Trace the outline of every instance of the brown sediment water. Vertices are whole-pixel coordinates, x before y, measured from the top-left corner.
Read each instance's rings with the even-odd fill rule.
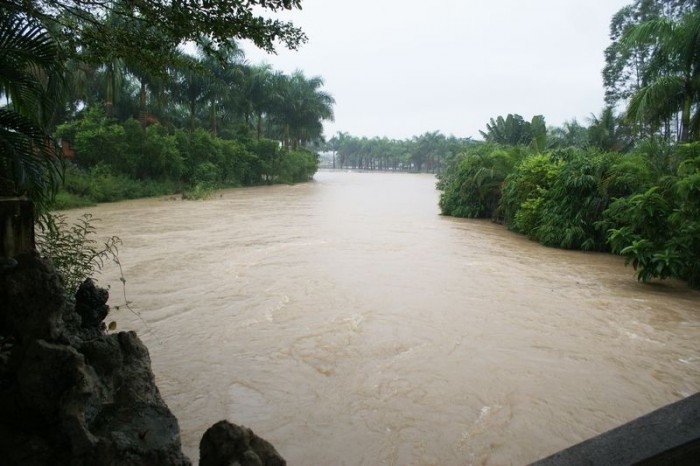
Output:
[[[434,177],[427,175],[319,172],[312,183],[227,190],[206,201],[155,199],[106,204],[68,214],[74,218],[84,211],[94,214],[101,235],[119,235],[125,243],[120,251],[129,302],[140,318],[125,309],[118,269],[109,263],[98,282],[111,288],[112,319],[120,329],[136,329],[149,348],[162,396],[179,419],[185,452],[196,461],[198,441],[206,428],[222,418],[247,426],[274,444],[291,465],[408,465],[521,464],[531,462],[700,390],[700,294],[678,282],[638,283],[620,256],[545,248],[488,221],[458,219],[439,216]]]

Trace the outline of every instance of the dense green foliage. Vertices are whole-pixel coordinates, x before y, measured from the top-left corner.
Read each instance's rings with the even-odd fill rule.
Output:
[[[510,228],[546,245],[563,248],[614,252],[623,255],[634,267],[640,280],[673,277],[684,279],[692,286],[700,287],[700,143],[676,146],[669,154],[649,155],[654,145],[642,144],[640,150],[629,153],[603,152],[591,147],[562,149],[538,153],[524,146],[479,145],[460,154],[453,165],[441,177],[440,209],[447,215],[475,218],[490,218],[503,222]],[[665,152],[665,146],[656,146],[657,150]]]
[[[66,172],[65,183],[57,198],[57,208],[64,208],[92,202],[106,202],[182,191],[184,196],[191,199],[207,197],[216,187],[252,185],[266,183],[292,183],[310,180],[317,168],[316,154],[308,151],[286,149],[275,140],[245,138],[230,140],[219,138],[200,128],[191,133],[181,129],[168,130],[157,123],[144,128],[138,121],[131,119],[121,123],[107,119],[102,109],[94,108],[84,114],[81,119],[59,126],[56,133],[61,139],[74,141],[77,164],[70,163]]]
[[[608,106],[597,116],[593,115],[587,128],[574,121],[543,131],[544,120],[535,116],[529,123],[517,114],[491,119],[482,135],[486,143],[463,150],[440,176],[441,210],[447,215],[493,219],[548,246],[575,249],[607,251],[623,255],[633,266],[639,279],[676,277],[685,280],[693,287],[700,287],[700,141],[700,58],[700,1],[637,0],[613,16],[611,24],[611,45],[606,51],[606,65],[603,74]],[[628,107],[622,116],[615,116],[612,105],[627,101]]]
[[[244,185],[308,180],[317,160],[302,147],[322,139],[322,120],[333,119],[333,99],[324,89],[321,77],[307,78],[300,70],[290,75],[247,64],[235,40],[245,38],[272,52],[277,41],[292,49],[307,40],[301,31],[289,23],[265,18],[260,13],[300,8],[301,0],[186,2],[95,2],[36,0],[4,2],[0,7],[0,95],[7,103],[0,111],[0,195],[28,195],[40,204],[40,212],[53,197],[61,177],[60,148],[55,142],[61,139],[66,153],[80,170],[70,167],[65,189],[58,196],[59,207],[91,200],[112,200],[144,193],[183,190],[191,197],[203,197],[217,186]],[[188,40],[197,46],[196,53],[186,54],[179,48]],[[87,184],[85,177],[97,177]]]
[[[42,205],[49,200],[55,192],[60,176],[59,152],[47,129],[47,124],[56,105],[56,97],[63,84],[63,63],[60,47],[38,22],[17,16],[7,15],[0,8],[0,94],[13,102],[13,106],[0,108],[0,196],[14,196],[26,193]]]
[[[685,146],[680,146],[674,155],[678,167],[674,173],[662,176],[647,189],[615,200],[604,214],[604,219],[601,223],[606,228],[612,250],[626,257],[634,266],[640,279],[679,277],[687,280],[691,286],[700,287],[700,142]]]
[[[80,169],[73,164],[67,164],[65,175],[65,181],[52,204],[52,208],[59,210],[90,205],[102,202],[112,202],[125,199],[131,199],[169,194],[176,192],[177,188],[174,182],[167,180],[138,180],[122,174],[115,174],[111,167],[101,163],[88,170]]]
[[[499,215],[498,211],[501,197],[501,185],[521,155],[520,149],[516,147],[509,148],[486,144],[468,151],[469,156],[460,157],[448,178],[443,178],[443,193],[440,199],[440,208],[444,214],[462,217],[479,218],[495,218]]]
[[[41,21],[71,53],[79,53],[93,63],[118,60],[140,63],[142,68],[155,70],[169,63],[172,54],[179,45],[187,41],[193,41],[205,46],[211,51],[227,46],[235,39],[249,39],[265,50],[274,51],[276,43],[280,42],[286,47],[294,49],[307,40],[303,32],[290,23],[264,17],[262,13],[301,9],[301,0],[194,0],[174,2],[163,0],[124,0],[102,1],[68,0],[6,0],[3,7],[11,15],[35,18]]]
[[[634,123],[633,131],[641,136],[660,134],[666,139],[682,142],[697,140],[700,136],[700,4],[696,1],[637,0],[618,12],[611,21],[610,36],[612,43],[606,50],[606,66],[603,73],[607,103],[612,105],[629,100],[626,116]]]

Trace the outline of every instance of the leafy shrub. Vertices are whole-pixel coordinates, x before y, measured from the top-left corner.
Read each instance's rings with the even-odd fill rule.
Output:
[[[283,151],[281,154],[278,167],[278,181],[284,183],[293,183],[309,181],[313,176],[317,169],[318,165],[318,161],[316,155],[308,151],[300,150],[294,151]]]
[[[116,172],[129,173],[130,169],[127,156],[128,146],[124,127],[108,120],[105,116],[104,111],[97,106],[87,110],[81,119],[71,123],[67,123],[58,127],[56,133],[58,137],[68,139],[74,146],[76,153],[76,158],[82,166],[89,168],[101,163],[110,165]]]
[[[268,139],[251,140],[247,144],[248,150],[257,156],[258,162],[256,167],[259,171],[258,177],[254,180],[252,184],[257,184],[261,182],[273,183],[277,176],[278,162],[281,152],[280,142]]]
[[[95,272],[99,272],[107,259],[118,260],[118,246],[122,244],[120,238],[113,236],[101,244],[93,238],[96,230],[92,223],[94,218],[89,214],[85,214],[72,225],[67,224],[64,216],[60,215],[45,214],[38,222],[37,247],[42,256],[50,258],[62,279],[68,296],[73,296],[82,282],[87,278],[92,277]]]
[[[457,163],[455,172],[451,175],[444,177],[441,184],[443,188],[439,204],[443,214],[460,217],[481,218],[497,218],[499,214],[499,205],[502,186],[505,179],[513,170],[516,163],[523,155],[522,149],[516,147],[502,148],[492,145],[483,145],[461,155]]]
[[[222,178],[225,183],[229,185],[240,185],[245,183],[249,176],[250,167],[249,162],[251,157],[256,157],[249,153],[244,144],[236,141],[228,140],[221,140],[220,144],[223,163],[221,168],[222,172]]]
[[[596,223],[601,217],[604,210],[608,207],[610,200],[604,181],[611,176],[611,167],[618,154],[600,153],[590,150],[570,149],[553,154],[553,158],[561,160],[562,165],[551,185],[543,197],[538,223],[532,232],[533,237],[545,245],[569,249],[598,250],[607,250],[605,234]]]
[[[646,281],[653,278],[677,277],[686,280],[690,286],[700,287],[700,143],[679,147],[674,155],[680,160],[675,174],[660,178],[655,185],[643,192],[618,199],[606,210],[601,226],[607,229],[607,238],[614,252],[626,256],[626,262],[632,264],[639,280]]]
[[[64,191],[59,191],[56,195],[54,200],[50,207],[54,210],[62,210],[80,207],[85,207],[94,205],[95,203],[90,197],[82,197],[72,193]]]
[[[213,185],[209,183],[196,183],[185,191],[183,193],[183,199],[194,200],[202,200],[210,198],[213,194],[215,189]]]
[[[156,124],[148,127],[145,132],[145,139],[141,156],[136,164],[136,175],[141,178],[179,180],[184,170],[184,161],[177,147],[177,142],[175,136],[169,134],[165,128]]]
[[[199,180],[196,180],[198,167],[203,164],[208,163],[217,168],[217,172],[215,181],[220,181],[221,177],[221,168],[223,164],[223,159],[220,140],[204,129],[198,128],[187,139],[177,138],[178,149],[183,156],[184,162],[184,170],[183,175],[186,182],[194,184]]]
[[[507,176],[503,188],[503,195],[501,201],[501,207],[506,225],[515,231],[525,234],[530,235],[538,223],[542,199],[557,177],[562,164],[561,160],[555,160],[548,154],[535,154],[527,157],[520,162],[512,173]]]
[[[175,187],[184,188],[187,197],[206,198],[218,187],[280,182],[291,183],[309,180],[317,170],[318,162],[316,154],[302,150],[290,152],[281,148],[279,141],[245,138],[239,141],[221,139],[200,127],[191,133],[176,129],[171,131],[156,123],[144,129],[138,121],[131,119],[119,124],[107,119],[102,109],[95,107],[83,112],[82,119],[59,126],[57,136],[71,141],[76,151],[76,162],[83,170],[71,167],[62,193],[56,206],[62,208],[97,202],[109,202],[124,199],[170,193]]]

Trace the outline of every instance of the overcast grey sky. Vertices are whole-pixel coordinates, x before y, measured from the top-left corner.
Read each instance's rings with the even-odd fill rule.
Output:
[[[281,16],[303,29],[310,41],[298,51],[279,50],[278,55],[268,55],[244,43],[247,60],[254,64],[268,62],[275,69],[290,73],[299,68],[308,76],[322,76],[326,89],[335,99],[335,121],[325,123],[325,137],[330,138],[339,130],[357,136],[384,136],[401,139],[437,130],[447,135],[477,138],[491,117],[515,112],[529,120],[535,113],[544,115],[548,125],[558,125],[573,118],[584,124],[592,113],[599,113],[604,104],[601,71],[604,65],[604,50],[609,44],[609,24],[613,14],[633,0],[303,0],[303,8]]]

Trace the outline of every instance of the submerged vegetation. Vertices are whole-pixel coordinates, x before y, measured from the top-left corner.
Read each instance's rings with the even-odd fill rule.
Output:
[[[607,64],[604,73],[608,106],[599,116],[592,116],[588,128],[573,121],[560,128],[545,129],[543,117],[536,116],[530,123],[517,114],[492,119],[483,135],[485,142],[476,144],[452,158],[440,177],[440,208],[445,215],[475,218],[491,218],[545,245],[563,248],[614,252],[623,255],[634,268],[640,280],[674,277],[686,280],[690,286],[700,287],[700,15],[700,7],[687,2],[638,1],[618,12],[611,24],[612,45],[606,52]],[[613,105],[626,103],[627,109],[620,117],[614,114]]]

